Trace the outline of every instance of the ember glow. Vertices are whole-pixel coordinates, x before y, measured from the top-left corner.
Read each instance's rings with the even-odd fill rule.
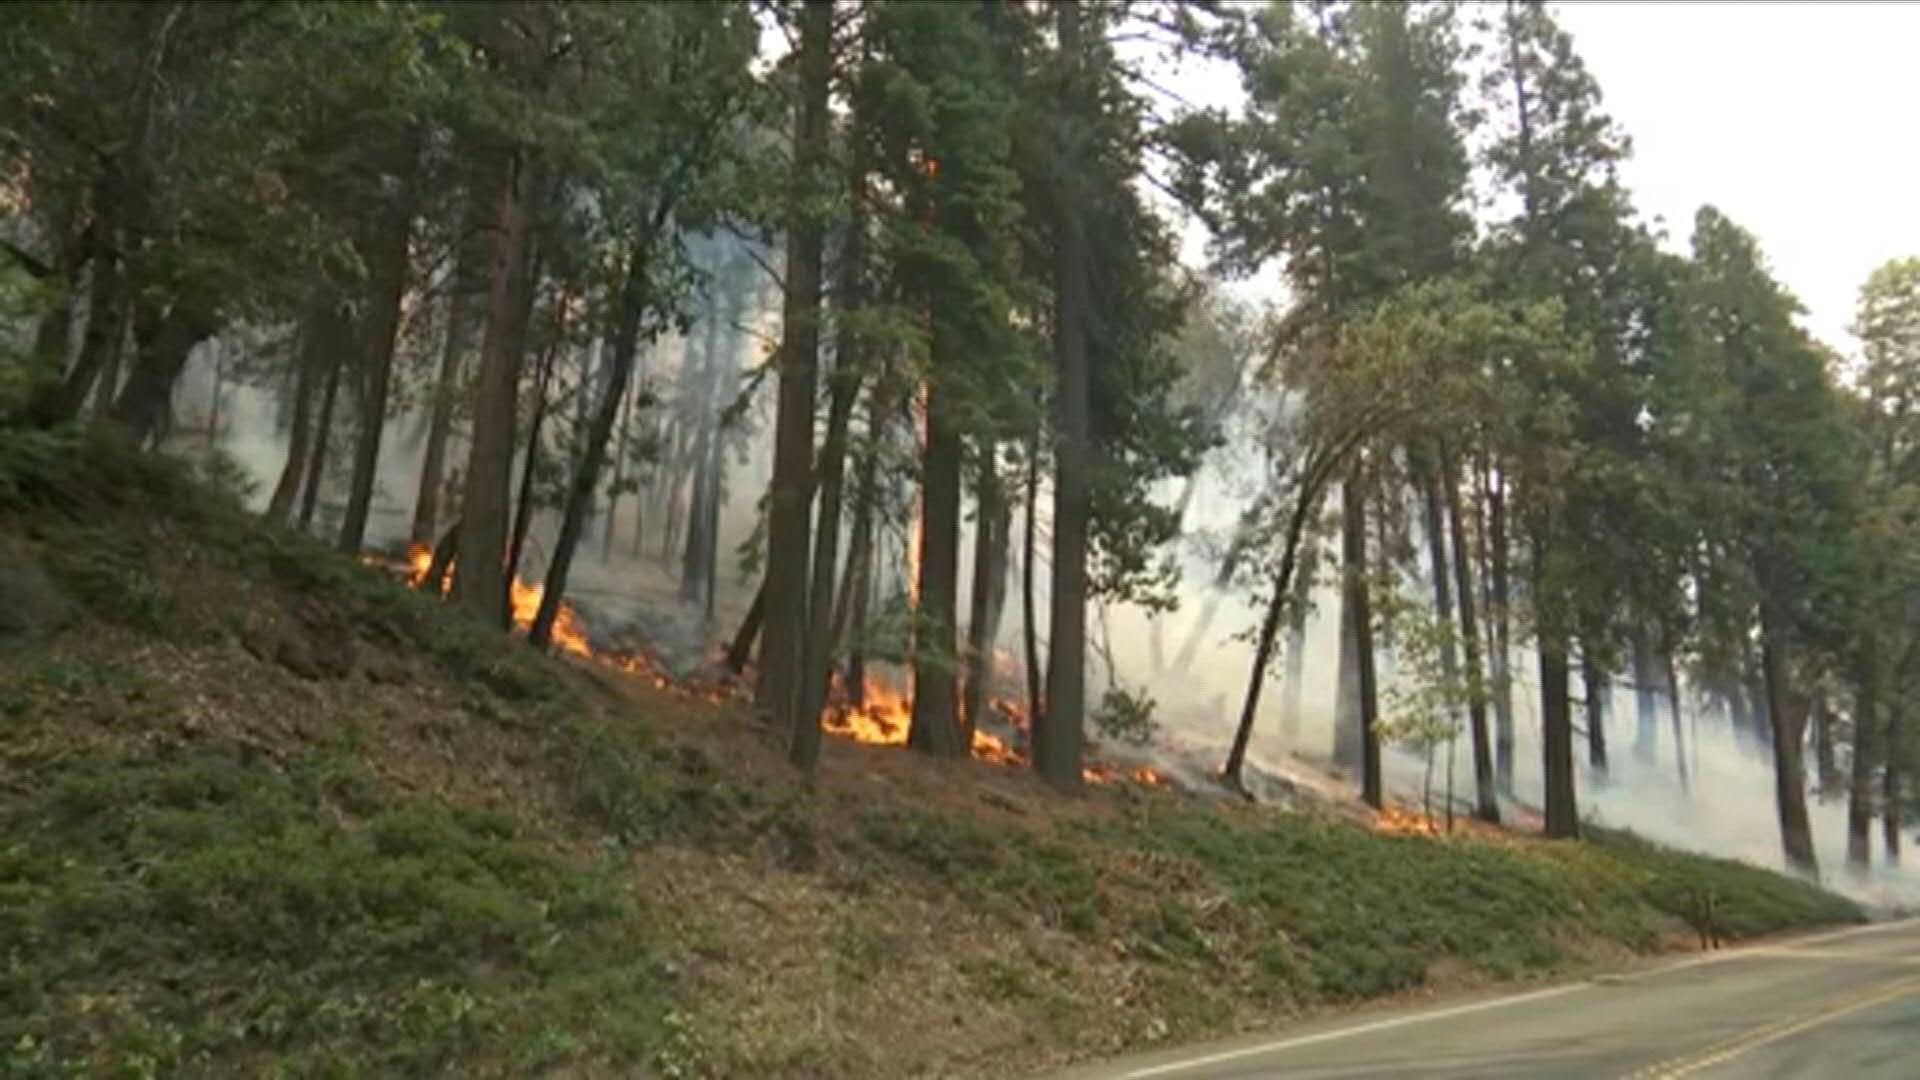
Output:
[[[1397,835],[1413,835],[1438,836],[1443,831],[1439,823],[1424,814],[1394,806],[1389,806],[1375,814],[1373,828],[1379,832]]]
[[[827,732],[867,745],[906,747],[912,720],[912,697],[881,680],[868,678],[859,707],[851,704],[837,673],[820,723]],[[590,642],[583,622],[571,604],[560,602],[552,631],[552,645],[563,653],[611,666],[648,680],[656,687],[719,702],[738,696],[738,687],[697,685],[676,680],[645,654],[597,652]],[[969,752],[974,759],[1007,766],[1027,765],[1028,757],[1014,742],[976,722]],[[1088,783],[1105,784],[1128,781],[1147,786],[1168,786],[1167,777],[1146,765],[1129,769],[1096,761],[1082,770]],[[544,596],[544,587],[516,577],[509,585],[512,622],[521,633],[529,630]],[[432,561],[431,548],[417,544],[408,549],[403,570],[394,560],[365,555],[361,561],[402,573],[408,588],[424,588]],[[1023,706],[1013,699],[994,698],[982,718],[1010,730],[1015,740],[1023,741],[1030,725]],[[996,655],[996,668],[1015,663],[1008,654]],[[918,561],[917,541],[909,551]],[[450,587],[450,579],[441,581],[443,593]]]
[[[830,701],[820,720],[824,730],[863,744],[881,746],[906,746],[910,732],[912,715],[912,702],[908,696],[877,680],[869,679],[863,689],[863,703],[856,708],[844,702],[845,695],[836,683],[834,696],[842,700],[836,702]],[[1008,765],[1024,763],[1024,759],[1003,739],[990,732],[975,728],[970,752],[974,758]]]

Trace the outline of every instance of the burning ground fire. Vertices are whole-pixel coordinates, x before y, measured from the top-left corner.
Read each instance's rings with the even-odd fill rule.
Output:
[[[912,702],[910,696],[869,677],[860,704],[853,707],[837,678],[821,720],[823,729],[855,742],[877,746],[907,746],[911,726]],[[718,701],[731,695],[723,688],[697,688],[676,681],[645,656],[608,653],[593,649],[583,624],[570,604],[560,603],[552,632],[553,645],[566,654],[603,663],[649,679],[656,688],[682,691]],[[1168,787],[1169,781],[1161,772],[1144,765],[1131,768],[1096,761],[1081,770],[1084,782],[1106,785],[1128,780],[1145,786]],[[971,757],[999,765],[1025,765],[1027,756],[1004,738],[977,725],[972,732]],[[532,624],[544,595],[544,587],[515,577],[510,584],[510,605],[514,627],[524,633]],[[432,551],[424,545],[414,545],[408,550],[404,579],[409,589],[424,587],[432,562]],[[1002,723],[1023,739],[1029,725],[1023,709],[1014,702],[998,698],[990,706]],[[378,565],[383,561],[369,555],[363,561]]]
[[[1376,832],[1398,835],[1440,836],[1444,831],[1443,825],[1432,818],[1422,813],[1390,805],[1376,813],[1372,825]]]

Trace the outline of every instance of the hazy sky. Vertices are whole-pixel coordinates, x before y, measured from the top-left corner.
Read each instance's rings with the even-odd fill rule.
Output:
[[[1664,216],[1674,243],[1684,244],[1695,208],[1709,201],[1759,236],[1776,273],[1808,307],[1807,327],[1832,345],[1852,349],[1846,330],[1858,287],[1873,267],[1890,258],[1920,254],[1920,4],[1712,4],[1583,2],[1558,5],[1560,17],[1605,93],[1607,108],[1633,137],[1635,153],[1624,174],[1644,214]]]
[[[1671,247],[1684,251],[1695,209],[1709,201],[1759,237],[1777,275],[1808,307],[1807,327],[1828,343],[1850,351],[1855,343],[1847,332],[1857,288],[1873,268],[1889,258],[1920,254],[1920,4],[1631,3],[1591,0],[1554,6],[1605,94],[1605,106],[1633,139],[1635,153],[1623,172],[1643,215],[1665,219]],[[1161,76],[1184,96],[1202,104],[1226,104],[1239,98],[1231,70],[1190,68]],[[1272,292],[1270,274],[1247,291]]]

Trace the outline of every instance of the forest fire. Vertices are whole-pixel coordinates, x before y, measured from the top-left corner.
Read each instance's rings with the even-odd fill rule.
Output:
[[[1376,813],[1372,824],[1375,831],[1387,834],[1437,836],[1443,832],[1441,825],[1428,815],[1394,806],[1388,806]]]
[[[859,706],[852,705],[836,673],[829,701],[821,717],[823,730],[865,745],[906,747],[912,722],[912,697],[880,681],[868,678]],[[646,654],[596,651],[576,610],[564,600],[559,606],[552,631],[552,644],[561,652],[584,659],[590,659],[648,679],[656,688],[674,690],[718,702],[735,695],[726,687],[689,685],[673,678]],[[1010,739],[976,724],[971,736],[970,757],[997,765],[1026,765],[1028,756]],[[1095,761],[1082,770],[1085,782],[1104,785],[1125,781],[1156,787],[1170,786],[1166,776],[1148,766],[1126,767]],[[432,550],[418,543],[408,549],[403,570],[395,561],[368,555],[362,561],[400,573],[409,589],[425,588],[432,565]],[[545,588],[516,577],[508,584],[512,622],[517,631],[526,632],[537,615]],[[1023,738],[1029,727],[1024,708],[1014,699],[994,698],[989,711],[1016,741]],[[996,667],[1005,667],[1012,659],[1003,653],[996,655]],[[447,592],[451,580],[442,579],[441,592]]]
[[[668,688],[673,682],[647,657],[596,652],[590,644],[584,625],[571,605],[562,602],[557,611],[552,632],[552,644],[562,652],[585,659],[594,659],[647,678],[658,688]],[[524,633],[530,628],[538,613],[544,594],[544,587],[516,577],[509,583],[509,601],[513,627]],[[408,548],[404,581],[408,587],[416,590],[425,586],[432,564],[432,550],[424,544],[414,544]],[[443,594],[450,589],[451,577],[442,579],[440,587]],[[363,561],[379,565],[380,560],[366,556]]]
[[[869,679],[864,686],[861,704],[857,708],[847,704],[836,680],[836,695],[841,701],[829,704],[822,717],[822,725],[825,730],[860,743],[881,746],[906,746],[910,732],[912,715],[912,702],[908,696],[878,681]],[[975,728],[970,753],[975,758],[1000,764],[1021,764],[1026,760],[1003,739],[989,732]]]

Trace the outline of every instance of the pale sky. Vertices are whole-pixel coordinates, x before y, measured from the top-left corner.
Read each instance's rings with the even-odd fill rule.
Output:
[[[1581,2],[1558,5],[1558,13],[1604,92],[1607,109],[1633,137],[1635,154],[1623,173],[1645,215],[1665,217],[1673,244],[1684,244],[1695,208],[1710,201],[1759,237],[1776,274],[1810,309],[1805,325],[1827,343],[1851,351],[1854,340],[1846,333],[1858,288],[1872,268],[1889,259],[1920,252],[1920,4],[1750,4]]]
[[[1555,4],[1560,19],[1603,91],[1606,109],[1632,137],[1635,153],[1623,171],[1643,216],[1664,219],[1671,247],[1684,251],[1695,210],[1708,201],[1758,236],[1776,274],[1807,306],[1806,328],[1844,352],[1855,348],[1848,327],[1858,287],[1873,268],[1889,258],[1920,254],[1920,4],[1587,2]],[[1224,105],[1239,98],[1235,73],[1211,65],[1157,73],[1164,83],[1198,104]],[[1271,295],[1271,271],[1244,291]],[[1199,237],[1190,235],[1189,256],[1197,254]]]

